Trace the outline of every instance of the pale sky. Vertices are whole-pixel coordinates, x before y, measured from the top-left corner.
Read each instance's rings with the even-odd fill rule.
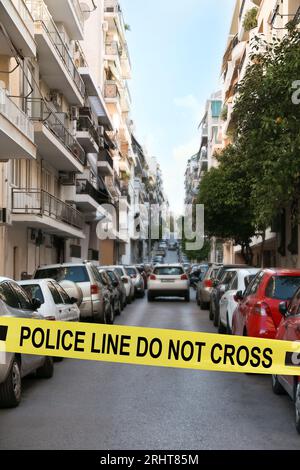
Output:
[[[146,144],[150,155],[156,156],[162,168],[165,188],[172,209],[176,212],[181,213],[184,201],[184,174],[187,160],[199,150],[199,136],[198,126],[202,117],[206,99],[220,86],[220,75],[221,63],[225,48],[235,0],[120,0],[126,22],[130,25],[131,31],[127,33],[128,42],[132,65],[133,78],[129,83],[133,101],[132,116],[136,125],[136,135],[141,144]]]

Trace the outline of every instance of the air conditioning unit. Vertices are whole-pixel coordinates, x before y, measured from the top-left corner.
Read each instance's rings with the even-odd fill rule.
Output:
[[[79,118],[79,108],[75,106],[71,106],[70,111],[70,119],[74,121],[74,120],[78,120]]]
[[[62,106],[62,94],[55,90],[51,90],[50,95],[50,99],[55,106],[59,108]]]
[[[104,21],[102,24],[102,28],[104,32],[107,32],[109,29],[109,25],[107,21]]]
[[[75,185],[75,173],[67,172],[61,172],[63,171],[59,172],[59,180],[62,185]]]
[[[10,225],[11,223],[11,211],[6,208],[0,208],[0,225]]]

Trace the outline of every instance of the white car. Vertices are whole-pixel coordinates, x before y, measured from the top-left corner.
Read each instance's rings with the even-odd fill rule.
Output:
[[[238,291],[244,291],[259,271],[259,269],[253,268],[244,268],[236,270],[232,268],[232,271],[236,271],[235,275],[232,279],[228,287],[228,289],[223,295],[220,301],[219,308],[220,308],[219,325],[218,329],[219,333],[224,334],[231,334],[232,330],[232,320],[233,314],[238,304],[235,299],[235,296]]]
[[[161,264],[155,266],[152,273],[149,278],[148,283],[148,301],[151,302],[157,297],[184,297],[188,303],[190,299],[189,278],[181,264],[167,264],[163,265]]]
[[[125,266],[121,265],[117,265],[115,266],[101,266],[101,269],[112,269],[116,271],[121,277],[121,279],[125,287],[126,293],[127,303],[130,304],[134,300],[135,296],[135,289],[133,281],[131,277],[127,272]]]
[[[18,284],[22,286],[31,299],[37,299],[42,303],[38,311],[45,319],[52,319],[58,321],[74,321],[78,322],[80,318],[80,310],[77,304],[78,299],[69,296],[66,291],[62,288],[58,282],[52,279],[30,279],[32,280],[19,281]]]

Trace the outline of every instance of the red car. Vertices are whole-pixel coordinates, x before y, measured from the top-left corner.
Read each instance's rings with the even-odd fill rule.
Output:
[[[264,269],[257,274],[244,293],[240,292],[236,293],[236,299],[239,304],[233,315],[233,334],[243,336],[266,338],[274,339],[282,317],[278,307],[281,302],[292,298],[295,292],[300,286],[300,270],[280,269]]]
[[[300,341],[300,289],[296,291],[296,292],[293,298],[290,302],[282,302],[279,307],[283,317],[277,332],[276,339],[288,341]],[[274,393],[280,395],[286,393],[293,399],[295,406],[295,417],[296,429],[300,435],[300,376],[282,376],[272,375],[272,388]],[[297,365],[299,365],[300,354],[295,353],[295,360]]]

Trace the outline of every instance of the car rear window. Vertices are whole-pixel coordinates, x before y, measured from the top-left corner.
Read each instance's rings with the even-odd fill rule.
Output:
[[[29,285],[22,285],[23,289],[24,289],[31,300],[34,299],[40,300],[41,304],[44,304],[45,302],[41,287],[37,284],[33,284]]]
[[[124,272],[123,272],[122,268],[116,268],[116,272],[122,277],[124,276]]]
[[[138,274],[137,273],[136,269],[134,268],[126,268],[126,271],[129,276],[134,275]]]
[[[160,268],[155,268],[153,272],[154,272],[154,274],[161,276],[178,276],[184,274],[184,270],[180,267],[158,267]]]
[[[58,282],[63,280],[67,280],[72,281],[77,283],[84,282],[88,282],[90,281],[87,270],[85,266],[71,266],[69,267],[63,267],[51,268],[39,269],[35,275],[35,279],[45,279],[49,278],[54,279]]]
[[[267,285],[265,293],[266,297],[275,299],[280,300],[286,300],[292,298],[296,291],[300,286],[300,276],[272,276]]]

